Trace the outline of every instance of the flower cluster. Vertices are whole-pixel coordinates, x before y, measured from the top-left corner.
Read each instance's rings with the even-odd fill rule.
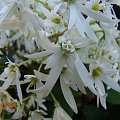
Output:
[[[27,115],[25,109],[35,108],[29,111],[29,116],[28,120],[47,120],[52,118],[45,118],[47,108],[43,104],[43,102],[48,96],[51,92],[57,81],[60,81],[61,90],[66,101],[72,110],[76,113],[78,113],[77,106],[73,95],[71,89],[78,92],[82,92],[83,94],[87,94],[86,89],[87,87],[97,98],[97,106],[99,106],[99,101],[103,107],[107,110],[106,101],[107,93],[107,89],[112,89],[120,93],[119,79],[120,81],[120,34],[118,28],[119,19],[116,16],[113,6],[115,4],[120,6],[120,0],[5,0],[0,2],[0,53],[3,57],[7,54],[10,54],[9,50],[12,50],[12,58],[14,61],[14,63],[9,60],[9,58],[7,63],[8,65],[0,76],[0,80],[2,83],[0,89],[0,95],[2,108],[13,113],[12,119],[19,119]],[[60,106],[52,93],[52,97],[54,101],[56,106],[53,117],[53,120],[71,120],[67,113]],[[8,96],[7,90],[12,88],[13,87],[17,88],[17,93],[18,101],[14,102],[14,100],[9,94]],[[27,97],[23,96],[23,92],[22,87],[23,83],[26,87],[26,94],[29,93]],[[28,69],[24,72],[20,70],[23,66]],[[3,94],[5,94],[7,101],[3,102],[4,100]],[[35,64],[39,65],[39,67],[31,67]],[[17,104],[11,106],[12,101],[13,102]],[[2,109],[0,109],[0,113],[2,114]],[[0,58],[2,61],[2,57]]]

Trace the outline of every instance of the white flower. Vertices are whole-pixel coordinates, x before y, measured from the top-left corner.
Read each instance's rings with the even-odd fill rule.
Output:
[[[38,89],[38,88],[43,86],[43,83],[40,81],[45,81],[48,76],[38,71],[34,70],[34,74],[36,75],[25,75],[24,78],[25,76],[25,81],[30,81],[30,83],[27,88],[26,90],[29,94],[29,92],[34,92],[34,90]],[[40,93],[36,93],[37,99],[37,104],[41,107],[42,102],[43,100],[42,101],[43,97],[43,93],[41,91]],[[33,87],[33,89],[30,88]]]
[[[20,81],[19,80],[21,76],[19,69],[16,65],[16,64],[12,62],[9,60],[10,61],[6,63],[8,63],[8,67],[5,68],[4,71],[0,76],[0,80],[3,81],[4,81],[4,82],[1,88],[0,89],[2,91],[4,91],[10,87],[10,85],[14,85],[15,83],[17,90],[19,99],[22,104],[22,93],[20,85]]]
[[[16,110],[17,106],[16,100],[13,99],[10,94],[6,91],[0,91],[0,115],[2,111],[5,110],[10,113],[12,113]]]
[[[45,8],[42,6],[41,5],[41,9],[42,13],[46,16],[46,19],[44,21],[44,26],[45,30],[46,34],[45,32],[46,36],[50,37],[48,36],[52,35],[57,34],[57,33],[62,32],[65,30],[65,25],[63,24],[65,24],[60,15],[55,12],[52,10],[50,11]]]
[[[97,88],[98,94],[97,96],[99,100],[100,97],[100,101],[103,107],[106,109],[106,95],[104,86],[103,82],[104,83],[113,89],[119,92],[120,92],[120,87],[118,83],[118,81],[114,80],[114,76],[116,76],[117,72],[117,70],[112,69],[112,66],[108,63],[104,62],[106,63],[102,62],[104,63],[95,62],[97,63],[90,64],[90,72],[92,78],[93,78],[95,85],[96,90]]]
[[[25,109],[24,110],[24,105],[21,105],[18,103],[17,109],[13,115],[12,114],[12,119],[21,119],[21,118],[26,116]]]
[[[71,33],[66,32],[66,34],[60,38],[59,43],[55,45],[47,50],[42,52],[29,55],[28,55],[25,57],[32,58],[38,58],[43,57],[49,55],[49,56],[45,61],[46,64],[45,69],[47,69],[51,68],[50,72],[46,80],[46,84],[41,87],[33,91],[38,93],[44,91],[44,97],[45,97],[50,93],[56,82],[59,77],[64,70],[64,66],[67,65],[66,69],[67,68],[70,68],[73,73],[76,72],[77,76],[75,77],[77,77],[73,83],[75,85],[77,85],[78,89],[79,89],[84,93],[85,93],[84,86],[88,87],[95,95],[96,93],[96,91],[94,87],[94,82],[90,77],[86,68],[82,62],[77,52],[80,52],[76,50],[79,49],[85,46],[88,40],[87,38],[84,38],[76,36],[76,37],[70,32]],[[77,112],[76,109],[74,102],[74,100],[70,90],[69,89],[64,83],[64,82],[61,82],[61,87],[62,85],[62,90],[65,91],[65,87],[68,90],[69,94],[66,94],[67,96],[66,95],[65,100],[66,98],[68,103],[75,112]],[[68,75],[67,74],[66,78],[64,73],[61,78],[61,81],[63,80],[62,79],[68,79]],[[67,97],[71,97],[73,104],[73,105],[71,104]],[[65,93],[66,92],[62,92],[64,93],[65,96]],[[71,73],[69,72],[68,72],[69,74]],[[74,86],[72,85],[71,85],[72,87]],[[77,79],[79,80],[76,80]]]
[[[42,21],[40,17],[38,17],[38,15],[34,13],[28,8],[24,5],[25,0],[23,2],[22,0],[18,1],[14,0],[14,1],[10,3],[1,10],[0,17],[1,18],[0,21],[0,29],[3,30],[17,30],[15,29],[22,31],[26,37],[29,37],[31,39],[35,34],[36,29],[39,30],[41,30]]]
[[[72,120],[70,117],[64,110],[61,106],[57,106],[54,111],[53,120]]]
[[[77,0],[73,1],[70,0],[68,4],[69,6],[70,17],[69,18],[68,29],[71,29],[75,24],[75,26],[80,33],[81,35],[85,36],[85,32],[86,33],[88,37],[92,40],[96,42],[98,42],[98,40],[95,34],[89,24],[83,16],[82,13],[83,13],[89,17],[94,18],[94,19],[99,21],[101,22],[110,23],[113,21],[107,17],[102,13],[100,11],[96,11],[84,5],[87,2],[82,0],[82,1]],[[60,3],[54,8],[60,9],[60,7],[64,4],[62,3],[64,2]]]
[[[31,116],[27,119],[30,120],[53,120],[50,118],[46,118],[42,115],[47,115],[45,114],[47,113],[42,110],[34,110],[33,112],[32,110]]]
[[[63,68],[63,70],[60,76],[60,81],[61,89],[63,93],[65,99],[68,104],[76,114],[78,112],[77,110],[77,106],[72,93],[70,89],[70,86],[73,90],[78,91],[78,88],[82,93],[86,94],[86,93],[83,82],[80,80],[79,79],[78,73],[77,75],[76,72],[78,71],[73,71],[70,69],[66,67],[67,68]]]

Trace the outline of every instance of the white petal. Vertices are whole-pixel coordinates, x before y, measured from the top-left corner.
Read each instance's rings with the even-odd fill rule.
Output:
[[[84,24],[83,23],[80,19],[78,15],[77,16],[75,26],[80,34],[83,36],[85,36],[84,32],[85,32],[84,28]]]
[[[63,74],[63,76],[61,75],[60,79],[61,89],[63,93],[65,99],[68,104],[76,114],[78,113],[76,103],[74,99],[73,95],[70,89],[65,83],[66,82],[64,82],[66,78],[65,78]]]
[[[100,96],[100,101],[102,106],[106,109],[107,109],[106,102],[106,96]]]
[[[41,107],[42,103],[43,96],[42,93],[38,93],[36,94],[37,96],[37,102],[40,107]]]
[[[48,95],[51,91],[55,84],[58,79],[59,75],[60,75],[63,68],[65,62],[64,59],[61,59],[60,63],[59,63],[54,67],[51,69],[47,79],[45,85],[37,89],[32,90],[32,92],[36,92],[34,93],[39,92],[43,92],[44,93],[44,97],[48,96]]]
[[[84,27],[83,29],[84,31],[91,40],[95,42],[98,42],[98,40],[93,30],[89,24],[88,24],[86,20],[80,12],[79,14],[79,18],[81,19],[79,19],[82,23]]]
[[[20,83],[20,85],[25,84],[31,82],[31,80],[21,80]],[[16,85],[16,82],[14,80],[11,85]]]
[[[76,17],[77,15],[75,6],[71,4],[70,7],[70,16],[69,20],[68,29],[70,29],[75,25]]]
[[[56,65],[58,64],[56,63],[59,63],[62,57],[63,56],[62,51],[58,51],[60,52],[56,52],[52,54],[52,55],[47,58],[49,59],[46,59],[47,63],[45,67],[45,69],[48,69],[54,67]]]
[[[6,91],[4,90],[8,89],[11,84],[14,80],[15,76],[14,73],[10,73],[10,74],[6,80],[5,81],[1,88],[1,90]]]
[[[43,49],[48,50],[48,49],[53,47],[53,45],[45,35],[45,32],[43,31],[39,31],[39,33],[38,31],[36,35],[38,36],[39,40],[40,41],[36,41],[38,45],[38,48],[40,45]]]
[[[16,72],[16,77],[15,78],[17,90],[19,99],[22,104],[22,93],[21,89],[20,82],[19,80],[21,75],[20,76],[20,72],[18,68],[15,68]]]
[[[94,82],[92,78],[90,77],[86,68],[83,64],[79,57],[78,57],[76,61],[73,61],[73,62],[78,73],[81,79],[87,88],[88,87],[95,95],[96,93],[96,91],[94,86]]]
[[[72,120],[68,114],[59,106],[57,108],[56,106],[53,116],[53,120]]]
[[[76,48],[80,48],[85,47],[88,43],[89,39],[86,37],[82,37],[84,38],[81,38],[81,40],[73,46]]]
[[[97,79],[95,79],[95,86],[98,91],[98,92],[100,96],[104,96],[105,94],[105,89],[103,84],[101,80]]]
[[[13,12],[16,8],[14,4],[13,2],[13,4],[9,4],[9,5],[5,7],[0,10],[0,25],[8,16],[12,15]]]
[[[85,91],[84,85],[82,81],[79,77],[76,70],[74,71],[75,79],[76,83],[79,90],[84,94],[86,94],[86,89]]]
[[[37,14],[33,13],[30,9],[26,8],[26,14],[24,16],[26,15],[27,19],[28,18],[26,22],[27,24],[28,21],[33,25],[35,29],[40,30],[41,30],[41,26],[43,25],[43,21],[42,20]]]
[[[43,51],[41,52],[28,55],[25,55],[25,57],[30,58],[39,58],[47,56],[53,53],[50,51]]]
[[[88,8],[81,4],[78,5],[79,8],[77,8],[81,10],[79,11],[83,11],[82,12],[90,17],[91,17],[99,21],[108,23],[112,23],[113,21],[104,15],[105,14],[100,13]]]
[[[20,3],[24,3],[28,0],[19,0]]]
[[[41,5],[41,9],[44,14],[44,15],[50,19],[52,18],[51,12],[44,7],[42,6]]]
[[[115,80],[107,76],[103,76],[102,79],[103,82],[113,89],[119,92],[120,92],[120,88],[119,84],[115,81],[113,81]]]
[[[65,79],[64,80],[65,84],[66,84],[73,89],[73,90],[78,91],[75,79],[75,75],[70,68],[70,71],[67,66],[67,70],[66,70],[61,74]],[[79,78],[79,77],[78,76],[78,78]]]
[[[60,63],[57,64],[59,65],[57,65],[51,69],[50,73],[47,80],[46,79],[45,88],[44,87],[45,90],[45,96],[47,96],[51,91],[55,84],[58,79],[59,75],[60,75],[64,65],[65,64],[64,59],[63,61],[62,58]]]
[[[46,81],[46,80],[48,76],[47,74],[44,74],[36,70],[34,70],[34,73],[37,78],[42,81]]]
[[[22,30],[24,25],[24,22],[21,20],[7,20],[9,21],[4,21],[4,22],[0,24],[0,30]]]
[[[60,3],[54,7],[54,10],[53,10],[55,13],[58,12],[58,11],[63,3],[62,1],[61,3]]]

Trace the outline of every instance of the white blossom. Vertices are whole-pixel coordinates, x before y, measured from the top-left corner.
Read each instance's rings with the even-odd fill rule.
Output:
[[[53,120],[72,120],[70,117],[64,110],[61,106],[57,106],[54,111]]]
[[[111,65],[106,63],[101,63],[97,62],[90,65],[90,73],[92,78],[94,79],[95,87],[97,89],[98,93],[97,98],[98,96],[98,100],[100,97],[100,101],[102,105],[105,109],[107,108],[106,105],[106,97],[107,97],[104,86],[103,82],[104,83],[113,89],[119,92],[120,92],[120,87],[117,80],[114,80],[114,76],[116,76],[117,72],[117,70],[112,69],[112,66]],[[99,107],[99,102],[98,105]]]
[[[2,91],[8,90],[7,89],[11,86],[9,85],[15,84],[17,89],[18,96],[21,103],[22,103],[22,93],[20,85],[20,80],[19,82],[21,75],[19,69],[16,65],[16,64],[12,62],[9,60],[10,61],[6,63],[8,63],[8,67],[5,68],[4,71],[0,76],[0,80],[3,81],[4,81],[4,82],[1,88],[0,89]]]

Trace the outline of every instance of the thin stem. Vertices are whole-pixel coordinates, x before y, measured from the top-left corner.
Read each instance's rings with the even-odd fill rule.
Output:
[[[31,96],[29,96],[25,98],[24,97],[23,102],[28,100],[28,98],[29,100]]]
[[[38,70],[39,72],[41,70],[43,63],[43,62],[42,60]]]
[[[54,101],[55,107],[59,106],[59,103],[53,94],[54,93],[50,93],[50,94]]]
[[[5,112],[3,109],[2,114],[2,119],[0,120],[4,120],[4,116]]]
[[[32,61],[35,61],[37,59],[31,58],[33,59],[29,59],[22,62],[18,64],[17,63],[17,67],[19,67],[23,65]]]
[[[36,0],[36,1],[42,3],[40,4],[44,5],[44,7],[50,11],[51,11],[50,7],[46,4],[40,0]]]
[[[26,63],[30,62],[30,59],[27,60],[22,62],[16,65],[19,67],[25,64]]]

